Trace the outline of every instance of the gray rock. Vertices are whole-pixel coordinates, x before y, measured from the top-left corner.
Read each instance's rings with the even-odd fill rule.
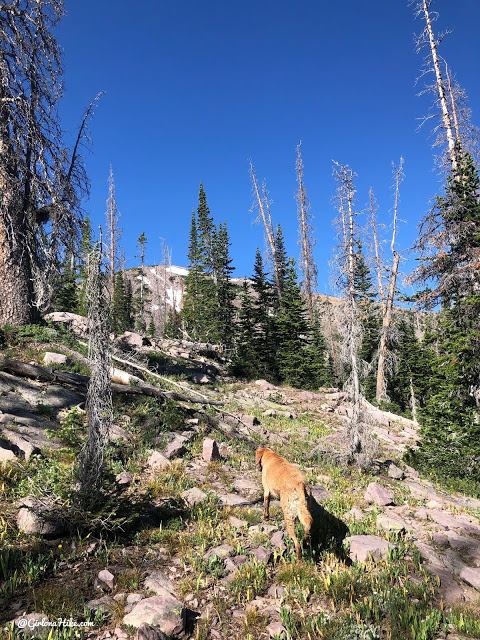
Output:
[[[382,529],[386,531],[403,531],[407,529],[406,523],[398,516],[394,516],[390,514],[385,513],[378,516],[377,515],[376,526],[377,529]]]
[[[130,485],[133,480],[134,477],[132,473],[124,471],[125,472],[122,472],[116,476],[116,483],[122,486],[126,486]]]
[[[388,476],[394,479],[398,479],[399,480],[403,479],[405,475],[402,469],[401,469],[396,465],[393,462],[389,465],[388,470]]]
[[[272,533],[272,532],[277,530],[278,527],[275,525],[271,525],[262,523],[257,525],[253,525],[249,527],[249,532],[252,533]]]
[[[201,490],[195,487],[184,491],[181,495],[184,500],[191,506],[193,506],[204,501],[208,499],[208,495]]]
[[[123,618],[123,624],[139,628],[143,623],[151,626],[156,627],[166,635],[177,635],[183,633],[185,628],[185,610],[182,603],[171,595],[169,596],[156,596],[144,599],[135,606],[132,611]]]
[[[109,430],[109,436],[110,440],[116,440],[129,441],[130,437],[129,433],[124,429],[118,425],[112,424]]]
[[[212,380],[210,377],[203,373],[196,373],[192,375],[192,380],[194,384],[207,384],[211,382]]]
[[[353,519],[359,521],[363,520],[366,516],[366,514],[360,510],[357,506],[353,506],[349,511],[344,514],[344,517],[351,519]]]
[[[147,460],[147,464],[153,469],[155,470],[159,469],[163,469],[171,464],[170,460],[169,460],[162,454],[157,451],[153,451]]]
[[[143,622],[138,629],[135,636],[135,640],[168,640],[168,636],[159,629],[151,626]]]
[[[237,518],[233,516],[230,516],[229,519],[230,525],[238,529],[245,528],[249,527],[248,526],[248,522]]]
[[[20,502],[21,507],[17,514],[17,525],[20,530],[27,534],[39,534],[43,536],[50,537],[60,536],[65,530],[64,524],[55,513],[52,513],[52,509],[36,498],[31,497],[27,497]]]
[[[44,614],[38,613],[31,613],[17,617],[14,621],[14,627],[17,629],[21,629],[21,637],[25,637],[39,639],[46,638],[50,632],[52,627],[46,624],[50,621],[48,619]]]
[[[162,571],[158,570],[152,570],[149,574],[145,580],[144,584],[145,588],[151,590],[157,595],[164,595],[165,591],[170,594],[174,594],[174,586],[167,576]]]
[[[116,627],[114,631],[114,636],[115,636],[117,640],[128,640],[129,636],[127,632],[126,632],[122,629],[118,627]]]
[[[260,486],[258,482],[250,480],[246,478],[239,477],[234,480],[234,486],[235,490],[246,495],[259,494]]]
[[[350,549],[349,553],[350,557],[353,561],[365,562],[370,558],[375,561],[382,560],[387,557],[389,549],[396,546],[388,542],[384,539],[377,536],[369,535],[355,535],[346,538],[345,540],[349,545]]]
[[[137,603],[146,597],[145,595],[137,593],[127,594],[126,602],[129,604],[135,604]]]
[[[113,611],[115,604],[114,599],[109,595],[102,596],[104,597],[86,602],[86,607],[93,612],[99,610],[104,613],[109,614]]]
[[[106,569],[104,569],[99,572],[97,577],[98,581],[106,586],[110,589],[113,590],[115,582],[115,577],[111,572]]]
[[[219,495],[219,497],[222,503],[228,506],[244,505],[246,501],[244,497],[237,495],[239,494],[227,493],[229,494]]]
[[[12,451],[10,443],[0,438],[0,461],[3,461],[14,460],[16,457],[13,451]]]
[[[281,598],[285,592],[285,587],[280,585],[274,584],[269,588],[267,593],[269,597],[277,599]]]
[[[206,552],[203,556],[205,560],[209,560],[212,556],[216,556],[218,558],[225,558],[229,556],[234,552],[234,548],[228,544],[224,544],[213,548]]]
[[[278,531],[271,537],[270,541],[271,545],[283,551],[287,548],[283,540],[285,535],[283,531]]]
[[[276,621],[271,623],[265,628],[268,633],[270,638],[277,640],[283,640],[287,638],[287,632],[285,628],[281,622]]]
[[[262,546],[261,546],[256,549],[250,551],[250,554],[254,556],[258,562],[268,563],[272,557],[272,551],[269,550]]]
[[[178,435],[175,439],[168,444],[165,450],[165,457],[169,459],[169,460],[182,455],[185,451],[184,442],[185,444],[185,437]]]
[[[128,331],[121,335],[116,338],[116,342],[125,347],[136,348],[140,348],[144,345],[144,340],[142,336],[137,333]]]
[[[55,411],[76,406],[84,402],[84,398],[76,393],[70,391],[59,385],[49,385],[44,393],[39,399],[38,404],[42,404],[52,408]]]
[[[381,506],[385,506],[393,504],[394,498],[393,493],[388,489],[375,482],[371,482],[368,486],[366,491],[364,495],[364,499],[366,502],[379,504],[377,505]]]
[[[67,356],[63,354],[56,353],[50,352],[46,352],[43,357],[43,362],[45,365],[54,364],[63,365],[67,364],[68,360]]]
[[[265,391],[270,390],[274,390],[276,389],[275,385],[274,385],[263,379],[255,380],[255,384],[261,388],[261,390]]]
[[[11,448],[14,453],[28,461],[32,455],[39,455],[41,452],[39,448],[28,439],[17,432],[10,429],[3,428],[1,431],[3,436],[8,439]]]
[[[45,319],[54,323],[61,323],[70,327],[73,332],[84,337],[88,335],[88,321],[86,317],[76,314],[68,312],[52,312],[44,316]]]
[[[207,438],[204,440],[203,447],[202,456],[204,460],[208,463],[212,461],[220,459],[220,455],[217,442],[212,438]]]
[[[478,590],[480,590],[480,568],[464,567],[460,573],[460,578],[468,584]]]

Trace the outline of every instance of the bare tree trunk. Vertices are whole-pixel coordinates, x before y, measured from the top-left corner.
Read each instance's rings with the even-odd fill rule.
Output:
[[[442,120],[445,131],[447,141],[449,157],[453,174],[456,177],[458,173],[458,166],[455,143],[455,137],[453,129],[451,115],[448,107],[445,87],[441,71],[437,48],[439,43],[436,39],[433,31],[432,22],[429,10],[433,0],[421,0],[416,7],[417,15],[422,14],[425,21],[425,28],[417,42],[417,48],[421,48],[425,44],[429,45],[433,69],[436,80],[436,90],[441,110]]]
[[[410,377],[409,381],[410,393],[410,401],[412,413],[413,420],[417,423],[417,406],[415,394],[413,385],[413,381],[411,377]]]
[[[383,283],[382,276],[383,269],[381,260],[376,217],[376,213],[378,209],[378,206],[372,189],[370,189],[369,194],[370,224],[372,231],[377,275],[378,287],[381,303],[382,315],[384,315],[386,306]]]
[[[328,337],[330,345],[330,352],[332,356],[335,380],[335,385],[338,386],[340,378],[338,363],[337,352],[333,336],[332,322],[331,313],[331,303],[327,294],[327,325]]]
[[[115,186],[112,166],[110,164],[110,171],[108,180],[109,188],[109,195],[106,203],[107,207],[106,215],[107,219],[107,232],[108,232],[110,272],[110,288],[112,296],[114,291],[116,267],[118,262],[117,255],[117,246],[119,234],[118,222],[119,218],[115,195]]]
[[[348,425],[348,430],[350,453],[352,460],[362,452],[364,445],[362,441],[364,433],[360,424],[361,404],[361,398],[359,378],[358,350],[361,342],[361,328],[355,294],[355,247],[356,243],[354,218],[357,214],[354,211],[355,190],[354,185],[354,173],[346,166],[335,163],[334,176],[338,184],[337,193],[338,210],[340,214],[341,232],[341,239],[340,254],[338,259],[340,270],[342,286],[346,295],[346,334],[345,338],[348,362],[350,366],[350,392],[352,403],[352,415]]]
[[[388,342],[392,317],[392,313],[395,296],[396,284],[400,260],[400,254],[396,251],[395,245],[398,215],[399,195],[399,189],[400,183],[403,178],[403,159],[401,157],[399,167],[394,167],[395,181],[395,196],[393,226],[391,244],[391,250],[393,257],[389,286],[385,305],[383,310],[382,321],[382,328],[379,349],[376,388],[376,398],[377,402],[386,399],[386,366],[388,354]]]
[[[299,233],[300,237],[299,242],[301,248],[300,257],[300,268],[303,274],[303,290],[306,300],[310,322],[313,322],[314,316],[313,294],[317,284],[317,268],[314,261],[313,254],[313,248],[316,242],[313,236],[313,228],[310,222],[312,216],[309,211],[310,205],[303,180],[303,163],[301,155],[301,142],[297,147],[297,157],[296,166],[298,189],[296,196],[297,202],[297,213],[299,224]]]
[[[252,210],[258,205],[259,215],[263,222],[268,245],[269,252],[272,258],[273,263],[275,284],[277,290],[278,298],[281,299],[281,288],[278,262],[275,241],[275,234],[269,206],[268,195],[265,181],[262,188],[262,195],[260,191],[252,162],[250,160],[250,167],[249,171],[252,182],[255,200]]]
[[[109,314],[110,304],[105,300],[106,290],[106,278],[102,270],[102,245],[101,240],[89,257],[87,289],[89,335],[88,356],[92,364],[91,376],[87,392],[86,408],[88,419],[88,429],[87,440],[80,454],[78,473],[79,484],[78,493],[80,500],[90,502],[98,499],[104,467],[104,453],[108,443],[109,431],[113,422],[113,409],[110,379],[111,365]]]

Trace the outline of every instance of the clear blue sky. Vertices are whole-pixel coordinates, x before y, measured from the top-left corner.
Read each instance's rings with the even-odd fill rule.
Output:
[[[85,208],[95,225],[104,224],[109,164],[113,166],[128,266],[134,266],[135,240],[143,230],[149,241],[147,258],[150,263],[161,260],[160,237],[173,249],[173,263],[185,266],[191,210],[196,207],[199,183],[203,182],[214,219],[227,221],[232,241],[232,254],[237,276],[251,275],[256,245],[263,247],[263,230],[252,222],[248,157],[253,159],[259,180],[266,177],[272,200],[273,221],[282,223],[290,255],[298,257],[295,193],[295,147],[302,140],[306,185],[315,218],[320,293],[328,289],[328,265],[334,243],[332,195],[335,189],[331,173],[332,158],[348,164],[357,172],[359,207],[366,206],[369,186],[374,188],[386,222],[391,204],[391,163],[404,156],[406,177],[401,192],[399,246],[406,249],[414,240],[418,223],[439,186],[427,129],[417,132],[418,118],[427,112],[432,98],[417,96],[416,80],[423,58],[415,53],[413,33],[423,29],[406,0],[344,0],[338,3],[325,0],[238,0],[215,1],[181,0],[129,2],[122,0],[66,0],[67,13],[57,34],[64,51],[66,95],[60,108],[64,126],[73,136],[87,104],[101,90],[105,91],[92,124],[93,147],[86,164],[93,189]],[[469,96],[474,120],[479,125],[480,0],[434,0],[440,17],[434,28],[453,30],[440,49]]]

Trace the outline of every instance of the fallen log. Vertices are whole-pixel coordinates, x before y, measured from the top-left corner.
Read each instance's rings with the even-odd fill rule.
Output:
[[[0,353],[0,369],[20,376],[38,380],[44,382],[62,382],[74,386],[86,388],[91,377],[70,372],[58,370],[51,371],[46,368],[10,359]],[[221,406],[222,402],[193,398],[186,395],[171,391],[163,391],[151,385],[144,384],[144,383],[132,385],[123,384],[112,382],[111,385],[112,392],[134,395],[145,395],[160,398],[164,400],[170,399],[197,404],[208,404],[216,406]]]

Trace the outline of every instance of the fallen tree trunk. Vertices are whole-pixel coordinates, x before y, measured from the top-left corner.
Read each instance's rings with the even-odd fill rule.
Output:
[[[59,370],[51,371],[43,367],[28,364],[8,358],[0,353],[0,369],[21,376],[47,382],[62,382],[74,386],[87,387],[91,377]],[[133,385],[121,384],[112,382],[111,387],[113,392],[134,395],[143,395],[160,398],[164,400],[169,399],[197,404],[208,404],[216,406],[222,406],[221,402],[195,398],[175,392],[163,391],[153,386],[142,383]]]

